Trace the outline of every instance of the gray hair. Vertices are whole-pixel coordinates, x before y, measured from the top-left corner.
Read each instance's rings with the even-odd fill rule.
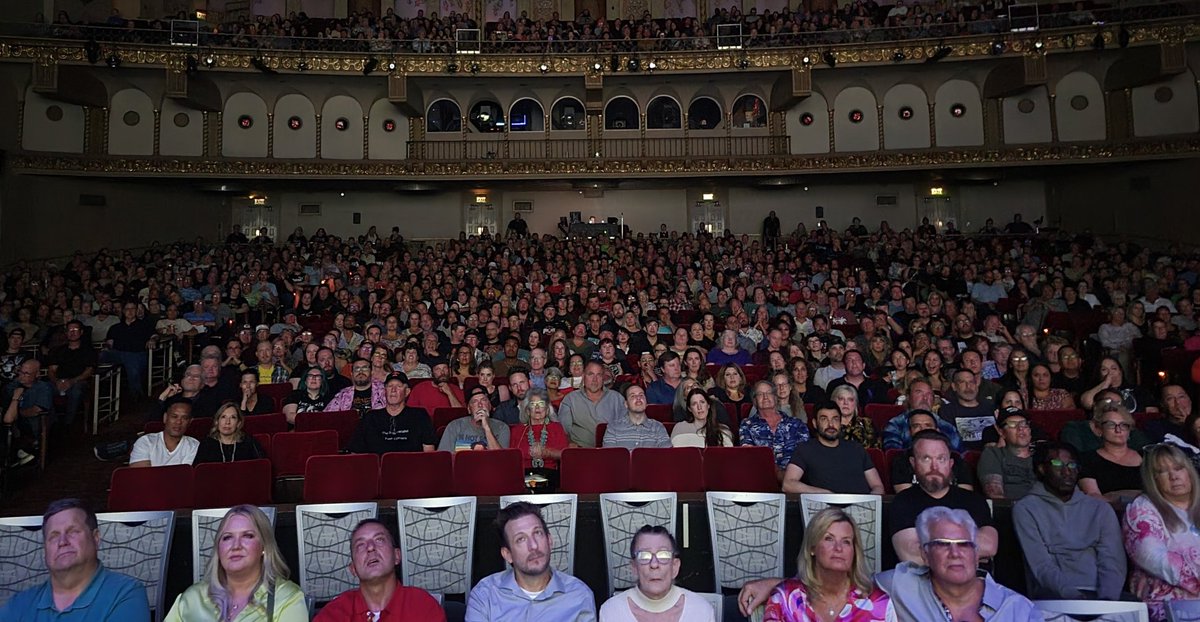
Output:
[[[975,521],[967,511],[962,509],[954,509],[943,506],[933,506],[921,512],[916,519],[916,528],[920,543],[923,547],[932,540],[931,532],[935,524],[940,521],[946,521],[959,525],[968,531],[970,541],[975,542],[978,530]]]
[[[535,388],[531,387],[528,391],[525,399],[519,406],[519,419],[521,423],[528,424],[530,420],[530,404],[535,398],[539,398],[546,403],[547,413],[546,422],[557,422],[558,418],[555,410],[546,390],[541,388]]]

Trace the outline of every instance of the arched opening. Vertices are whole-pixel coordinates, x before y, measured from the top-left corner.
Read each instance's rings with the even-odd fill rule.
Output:
[[[715,130],[721,126],[721,109],[719,104],[713,99],[709,97],[698,97],[691,102],[688,111],[688,125],[690,130]]]
[[[506,124],[505,115],[502,107],[496,102],[492,100],[482,100],[471,107],[469,119],[472,127],[477,132],[486,133],[503,132]]]
[[[733,126],[741,128],[761,128],[766,126],[767,120],[767,112],[765,104],[762,99],[755,95],[744,95],[735,102],[732,112]]]
[[[540,103],[533,99],[525,98],[519,100],[512,106],[509,117],[510,132],[544,132],[544,112]]]
[[[553,104],[551,115],[551,130],[586,130],[586,116],[583,104],[577,99],[573,97],[564,97]]]
[[[606,130],[632,130],[640,128],[638,107],[634,100],[625,96],[618,96],[609,101],[604,110],[604,121]]]
[[[677,101],[669,96],[661,95],[651,100],[647,108],[647,129],[682,129],[681,109]]]
[[[446,99],[434,101],[428,108],[426,113],[427,133],[454,132],[460,132],[462,128],[461,123],[461,112],[456,102]]]

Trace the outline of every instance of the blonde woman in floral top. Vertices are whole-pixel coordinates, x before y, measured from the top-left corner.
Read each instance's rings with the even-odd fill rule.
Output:
[[[854,387],[849,385],[840,385],[832,390],[830,397],[837,405],[842,416],[842,437],[857,442],[865,448],[880,448],[880,443],[873,425],[871,421],[859,412],[858,395]]]

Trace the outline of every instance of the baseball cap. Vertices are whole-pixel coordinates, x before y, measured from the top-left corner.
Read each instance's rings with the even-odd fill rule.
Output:
[[[260,324],[255,327],[255,332],[264,330],[269,331],[270,329],[269,325],[264,324]]]
[[[1023,409],[1012,407],[1001,410],[997,417],[997,425],[1003,424],[1008,418],[1015,417],[1021,417],[1030,422],[1032,421],[1030,415]]]
[[[393,372],[386,377],[384,383],[385,385],[394,381],[402,383],[406,385],[409,384],[409,380],[406,374],[402,372]]]

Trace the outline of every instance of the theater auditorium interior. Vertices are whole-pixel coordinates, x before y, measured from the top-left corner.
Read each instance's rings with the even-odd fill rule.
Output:
[[[1189,0],[5,0],[0,10],[0,410],[0,613],[23,591],[56,584],[46,506],[71,497],[98,514],[99,564],[140,581],[153,619],[272,620],[264,607],[181,615],[193,584],[226,579],[218,542],[241,504],[260,507],[307,619],[359,583],[351,540],[364,519],[378,518],[399,547],[398,583],[432,594],[450,620],[500,619],[523,609],[486,608],[497,577],[514,576],[546,620],[680,620],[681,604],[650,612],[646,573],[663,569],[719,620],[875,620],[851,597],[842,611],[819,606],[820,536],[805,534],[838,507],[851,523],[858,567],[903,621],[922,617],[896,586],[911,566],[949,617],[938,554],[975,556],[977,584],[1031,604],[1029,619],[1184,620],[1200,611],[1200,315],[1199,186],[1200,3]],[[551,615],[557,595],[528,590],[505,522],[522,500],[541,510],[553,575],[576,577],[595,610]],[[929,505],[968,510],[969,538],[935,537],[951,518],[920,512]],[[674,554],[637,549],[643,525],[666,528]],[[995,615],[986,595],[969,615]]]

